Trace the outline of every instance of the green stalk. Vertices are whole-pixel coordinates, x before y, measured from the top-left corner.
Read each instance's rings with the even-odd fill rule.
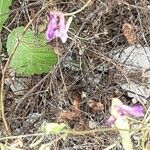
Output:
[[[118,118],[115,122],[115,126],[119,129],[119,131],[122,141],[122,143],[124,150],[133,150],[133,144],[132,143],[130,134],[129,129],[130,129],[128,121],[126,117],[122,117]]]

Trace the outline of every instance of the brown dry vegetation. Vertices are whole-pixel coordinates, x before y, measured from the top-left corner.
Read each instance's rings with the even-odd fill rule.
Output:
[[[113,55],[132,44],[140,44],[144,46],[150,46],[150,4],[149,0],[93,0],[85,9],[75,15],[69,31],[69,40],[64,45],[59,41],[54,41],[50,43],[55,47],[57,44],[62,54],[56,66],[51,73],[40,75],[35,75],[31,77],[23,77],[15,75],[9,67],[7,71],[4,91],[5,113],[6,119],[12,136],[17,135],[27,135],[22,139],[23,145],[19,146],[23,149],[30,149],[29,145],[35,137],[28,137],[29,134],[37,133],[39,127],[45,119],[48,122],[66,122],[71,128],[81,132],[87,130],[98,128],[100,132],[92,132],[88,134],[75,135],[71,135],[65,140],[58,140],[53,144],[52,149],[65,150],[80,150],[84,149],[91,150],[102,150],[115,143],[114,149],[122,150],[120,139],[118,133],[114,131],[100,131],[105,127],[109,128],[105,123],[110,115],[109,109],[112,97],[119,97],[125,104],[132,104],[131,99],[124,90],[120,88],[119,83],[128,80],[137,79],[136,75],[129,77],[127,72],[124,72],[119,63],[113,61]],[[46,5],[47,0],[30,0],[26,1],[22,0],[14,0],[11,9],[10,17],[5,26],[11,30],[18,26],[26,26],[31,19]],[[36,33],[45,31],[47,22],[47,13],[51,10],[58,10],[64,12],[72,12],[78,10],[85,4],[86,0],[52,0],[48,6],[38,14],[30,26]],[[5,28],[2,32],[3,52],[3,67],[7,61],[6,44],[7,36],[9,32]],[[133,141],[136,149],[140,149],[140,140],[146,131],[144,129],[134,134]],[[14,83],[19,83],[25,88],[20,91],[13,91],[12,87]],[[0,137],[7,136],[4,124],[1,121],[0,128]],[[52,136],[44,138],[43,143],[50,142],[58,137]],[[8,146],[13,144],[17,138],[6,142]],[[149,99],[147,99],[147,104],[145,105],[146,111],[149,106]],[[148,143],[149,137],[145,137],[144,144]],[[5,140],[1,140],[0,142],[5,143]]]

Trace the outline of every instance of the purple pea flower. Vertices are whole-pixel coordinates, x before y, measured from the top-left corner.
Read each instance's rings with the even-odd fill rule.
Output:
[[[123,115],[127,115],[130,114],[136,117],[143,117],[144,116],[143,109],[142,105],[129,106],[125,105],[119,105],[121,106],[115,105],[117,106],[114,106],[119,113],[123,116]]]
[[[67,32],[71,23],[72,19],[71,16],[68,20],[66,24],[65,22],[65,18],[63,13],[62,12],[52,11],[49,14],[49,18],[50,20],[48,26],[47,25],[46,38],[49,42],[50,41],[58,37],[63,41],[61,42],[65,43],[67,40],[68,36]]]
[[[126,117],[126,116],[130,114],[136,117],[142,117],[144,116],[143,109],[142,105],[138,105],[132,106],[124,105],[118,98],[114,98],[112,99],[111,112],[111,116],[107,121],[107,123],[111,125],[115,123],[115,122],[118,118],[122,118],[122,119]]]

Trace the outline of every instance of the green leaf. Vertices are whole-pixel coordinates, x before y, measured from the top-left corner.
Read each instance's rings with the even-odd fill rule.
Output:
[[[11,4],[12,0],[0,0],[0,32],[1,32],[3,24],[4,24],[9,15],[9,7]]]
[[[5,144],[4,146],[1,142],[0,145],[0,150],[6,150]]]
[[[49,135],[52,134],[56,134],[63,133],[69,129],[70,128],[66,125],[68,124],[62,123],[51,123],[43,122],[43,124],[41,126],[40,131],[44,133]]]
[[[11,60],[10,65],[14,71],[18,74],[25,75],[29,75],[45,73],[49,72],[52,68],[57,62],[57,56],[54,51],[53,48],[48,45],[47,44],[43,34],[41,35],[35,36],[33,31],[29,29],[28,30],[23,36]],[[18,38],[20,38],[21,37],[24,30],[24,27],[19,27],[15,29],[9,34],[7,41],[7,49],[9,56],[14,51]]]

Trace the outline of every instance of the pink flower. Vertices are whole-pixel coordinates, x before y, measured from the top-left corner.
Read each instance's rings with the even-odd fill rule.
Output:
[[[119,105],[121,106],[117,105],[115,106],[116,110],[120,113],[120,115],[124,116],[122,115],[126,115],[130,114],[136,117],[143,117],[144,116],[143,109],[142,105],[129,106],[125,105]]]
[[[47,27],[46,36],[47,40],[50,41],[58,37],[62,40],[62,41],[64,44],[67,40],[68,36],[67,32],[71,23],[72,19],[73,18],[69,18],[66,24],[65,23],[65,18],[63,13],[61,12],[51,11],[49,14],[49,19],[50,19],[49,23]]]
[[[142,105],[138,105],[132,106],[124,105],[119,99],[115,98],[113,98],[111,108],[111,116],[107,121],[107,123],[111,125],[112,123],[113,125],[118,118],[122,118],[126,117],[126,116],[131,114],[132,115],[136,117],[142,117],[144,116],[143,109]]]

